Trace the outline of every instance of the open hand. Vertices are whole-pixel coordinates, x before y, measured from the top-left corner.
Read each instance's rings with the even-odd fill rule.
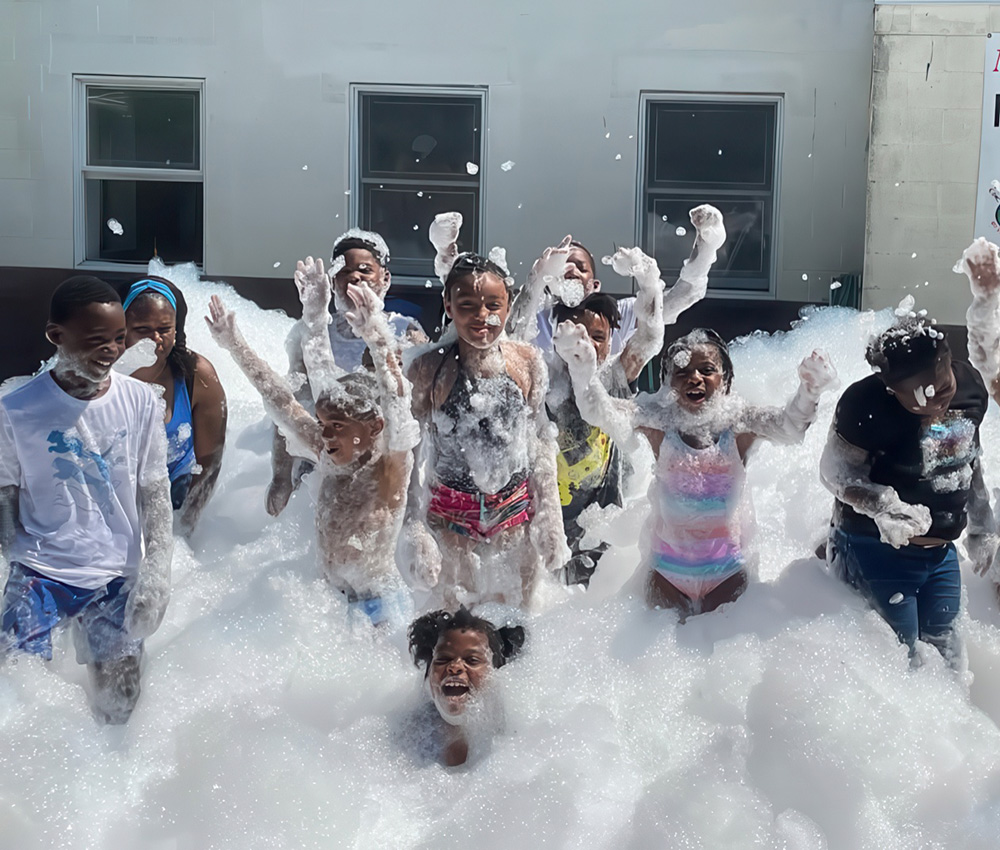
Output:
[[[829,389],[835,388],[838,382],[837,372],[828,355],[823,349],[817,349],[803,359],[798,368],[798,374],[803,385],[814,395],[818,395]]]
[[[303,318],[309,321],[328,311],[331,294],[331,283],[329,275],[324,271],[323,259],[309,256],[305,261],[298,260],[294,274],[294,279],[303,308]]]
[[[970,286],[974,295],[984,297],[996,294],[1000,288],[1000,257],[998,257],[998,246],[988,241],[983,236],[975,240],[963,253],[962,257],[955,266],[954,271],[959,272],[964,272],[970,281]]]
[[[708,250],[716,251],[725,243],[726,233],[721,212],[713,206],[708,204],[704,204],[690,210],[689,215],[690,220],[697,232],[697,239],[701,241]]]
[[[572,321],[564,321],[558,325],[553,335],[553,347],[562,359],[566,362],[574,382],[580,381],[586,384],[596,372],[597,366],[597,353],[585,327]]]
[[[241,336],[236,324],[236,316],[224,306],[218,296],[212,295],[209,305],[210,315],[205,317],[212,337],[219,346],[227,350],[232,350],[239,343]]]

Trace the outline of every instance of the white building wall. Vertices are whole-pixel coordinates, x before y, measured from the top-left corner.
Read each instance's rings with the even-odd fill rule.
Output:
[[[785,99],[779,206],[777,297],[789,300],[826,300],[831,275],[859,270],[863,259],[866,152],[873,16],[871,0],[717,0],[711,4],[661,0],[620,0],[615,5],[551,0],[547,2],[324,2],[296,0],[98,0],[0,0],[0,266],[73,267],[73,73],[204,77],[206,109],[205,191],[206,273],[217,275],[284,278],[296,257],[325,252],[348,219],[349,83],[402,83],[489,86],[485,243],[506,245],[515,271],[568,231],[602,253],[636,240],[640,90],[782,94]],[[498,166],[509,158],[518,164],[506,174]]]
[[[944,324],[963,324],[969,296],[966,278],[952,273],[953,265],[974,235],[982,114],[984,56],[987,32],[1000,31],[1000,4],[941,4],[879,5],[876,9],[875,57],[873,75],[871,146],[868,177],[868,199],[863,306],[876,309],[896,304],[907,294],[915,295],[918,305]]]

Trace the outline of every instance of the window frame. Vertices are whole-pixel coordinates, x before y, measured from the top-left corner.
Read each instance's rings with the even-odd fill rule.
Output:
[[[195,266],[202,272],[207,265],[207,250],[205,205],[206,115],[205,96],[206,82],[204,78],[153,77],[138,76],[77,74],[73,76],[74,96],[73,100],[74,202],[74,233],[73,244],[75,268],[96,271],[134,273],[146,273],[148,263],[121,262],[87,258],[88,239],[86,185],[86,179],[198,183],[202,188],[202,262]],[[88,127],[87,91],[89,87],[115,87],[145,91],[155,90],[198,91],[199,140],[199,165],[198,169],[157,168],[114,166],[90,166],[87,161]]]
[[[488,121],[489,90],[487,86],[444,86],[413,84],[384,84],[350,83],[349,88],[349,189],[348,218],[351,227],[362,227],[361,218],[364,185],[362,181],[362,137],[363,97],[367,95],[397,94],[414,96],[479,98],[481,119],[478,181],[478,231],[473,250],[483,254],[484,237],[487,227],[487,197]],[[393,281],[402,285],[423,286],[428,278],[436,287],[441,285],[433,270],[425,275],[398,272],[393,269]],[[434,188],[462,188],[461,184],[429,177],[426,184]],[[394,184],[393,178],[386,178],[381,182]],[[422,181],[412,180],[414,185]]]
[[[768,288],[757,290],[709,286],[706,298],[718,298],[756,300],[776,300],[778,272],[781,171],[783,136],[783,117],[784,95],[760,93],[753,94],[716,92],[712,93],[657,91],[641,91],[639,101],[639,141],[637,153],[637,182],[635,233],[636,243],[648,252],[651,247],[646,237],[646,211],[650,194],[650,178],[647,159],[648,150],[650,106],[660,103],[710,103],[739,105],[756,104],[774,105],[774,130],[771,193],[771,238],[768,268]],[[715,189],[703,199],[705,203],[711,203]],[[725,190],[718,190],[719,197],[726,197]],[[652,194],[669,197],[660,191]],[[693,187],[693,193],[698,193],[698,187]]]

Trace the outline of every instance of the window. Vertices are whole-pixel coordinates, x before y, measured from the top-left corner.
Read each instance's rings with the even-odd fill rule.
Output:
[[[772,292],[775,221],[775,185],[780,99],[773,97],[746,97],[719,99],[711,97],[643,97],[643,107],[646,127],[640,219],[641,240],[647,252],[655,256],[662,271],[668,276],[678,274],[693,244],[688,211],[697,204],[710,203],[722,212],[728,237],[710,278],[711,289],[764,294]]]
[[[434,250],[427,239],[428,227],[437,213],[455,210],[464,215],[459,250],[480,250],[481,223],[485,89],[387,89],[355,88],[356,132],[352,163],[354,173],[352,215],[359,227],[379,232],[390,246],[394,275],[433,278]]]
[[[189,80],[135,79],[77,77],[79,130],[77,150],[79,163],[77,245],[77,262],[144,266],[152,256],[158,256],[168,263],[191,261],[203,265],[203,157],[202,82]]]

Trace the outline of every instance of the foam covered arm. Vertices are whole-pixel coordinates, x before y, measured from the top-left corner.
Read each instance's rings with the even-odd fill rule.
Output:
[[[145,551],[135,583],[130,591],[125,613],[125,628],[133,639],[144,639],[156,631],[162,621],[170,596],[170,577],[173,546],[172,517],[169,479],[165,476],[159,480],[140,486],[140,498],[142,510]]]
[[[567,364],[578,409],[585,421],[602,429],[627,452],[633,451],[639,446],[636,428],[636,403],[631,399],[615,399],[610,396],[600,380],[597,369],[596,353],[585,328],[581,325],[567,321],[558,326],[553,337],[554,349]]]
[[[332,389],[343,372],[335,363],[329,337],[331,285],[329,277],[324,271],[322,259],[307,257],[305,261],[298,261],[294,277],[303,311],[302,321],[305,327],[305,333],[302,342],[302,356],[309,385],[315,402]]]
[[[457,242],[463,222],[463,216],[457,212],[438,213],[429,228],[429,240],[434,247],[436,252],[434,263],[435,272],[443,284],[459,254]]]
[[[983,477],[981,463],[978,459],[974,464],[968,506],[968,525],[966,531],[966,548],[975,572],[979,575],[984,575],[990,572],[996,558],[1000,537],[997,533],[996,521],[990,502],[989,493]],[[994,577],[999,570],[994,570]]]
[[[969,360],[980,373],[994,398],[1000,396],[995,388],[1000,371],[1000,260],[997,246],[980,236],[963,253],[955,268],[955,272],[964,272],[969,280],[973,298],[966,315]]]
[[[634,308],[636,323],[635,333],[630,337],[620,355],[620,361],[629,382],[635,381],[647,363],[655,357],[663,347],[664,331],[664,318],[663,311],[664,297],[660,271],[654,259],[646,255],[638,247],[627,251],[620,249],[612,259],[612,266],[619,272],[618,255],[631,254],[628,272],[637,282],[637,292]]]
[[[835,387],[838,381],[836,371],[825,352],[816,349],[799,364],[800,383],[796,392],[783,408],[759,407],[749,407],[745,410],[738,429],[780,444],[793,444],[801,441],[805,433],[815,420],[819,402],[822,393]]]
[[[725,242],[726,234],[721,213],[715,207],[705,204],[692,209],[688,215],[697,232],[691,254],[683,267],[675,284],[664,296],[663,319],[665,324],[674,324],[681,314],[703,298],[707,290],[709,272],[716,260],[718,250]]]
[[[412,386],[403,373],[398,344],[387,321],[382,300],[370,287],[348,284],[347,293],[354,306],[346,317],[356,334],[365,341],[372,355],[385,427],[386,440],[390,452],[410,452],[420,440],[420,428],[411,411]]]
[[[214,340],[223,348],[228,351],[253,386],[260,394],[269,415],[288,440],[295,445],[289,447],[293,454],[300,452],[302,457],[319,457],[323,449],[322,433],[319,424],[299,403],[285,380],[279,375],[250,348],[236,325],[235,315],[225,308],[218,296],[212,296],[210,307],[211,316],[205,318]]]
[[[832,427],[820,461],[820,476],[823,483],[837,499],[860,513],[873,519],[879,528],[881,540],[897,548],[908,543],[911,538],[925,534],[931,526],[930,510],[925,505],[910,505],[901,500],[894,488],[871,481],[871,462],[867,451],[846,441]]]
[[[515,297],[507,322],[507,332],[511,338],[530,343],[534,340],[538,332],[537,315],[544,307],[547,280],[561,279],[564,275],[572,239],[571,235],[567,235],[558,246],[546,248],[538,259],[534,262],[524,285]]]
[[[5,586],[8,573],[11,550],[16,532],[18,518],[19,500],[19,489],[16,485],[0,486],[0,594]]]

